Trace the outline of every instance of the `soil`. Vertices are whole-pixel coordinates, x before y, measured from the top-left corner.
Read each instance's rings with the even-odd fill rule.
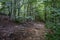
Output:
[[[0,40],[44,40],[45,36],[45,24],[42,22],[27,22],[20,24],[18,24],[12,21],[11,22],[7,16],[1,16],[0,19]]]

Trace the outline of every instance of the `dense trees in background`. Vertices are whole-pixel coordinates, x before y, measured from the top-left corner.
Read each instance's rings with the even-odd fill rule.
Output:
[[[44,18],[45,13],[43,12],[45,10],[44,7],[45,5],[43,0],[6,0],[4,1],[4,0],[1,0],[1,4],[2,2],[6,2],[4,3],[5,6],[4,6],[4,8],[3,7],[1,9],[3,8],[4,10],[3,12],[9,14],[11,16],[11,19],[19,21],[20,20],[26,21],[26,20],[35,20],[35,19],[38,19],[38,20],[43,20],[43,21],[46,20]],[[5,9],[4,9],[5,8]],[[5,12],[4,11],[5,11]],[[17,20],[18,19],[18,20]]]

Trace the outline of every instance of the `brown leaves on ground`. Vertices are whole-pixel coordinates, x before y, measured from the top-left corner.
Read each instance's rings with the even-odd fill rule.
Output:
[[[40,22],[28,22],[21,24],[17,24],[11,21],[5,20],[6,21],[3,20],[1,21],[0,22],[0,40],[44,40],[45,32],[45,27],[44,23]]]

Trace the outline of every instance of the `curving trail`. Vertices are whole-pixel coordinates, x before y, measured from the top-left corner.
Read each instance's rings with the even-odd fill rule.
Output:
[[[21,24],[17,24],[13,22],[8,20],[8,19],[3,17],[1,21],[0,19],[0,40],[44,40],[45,34],[45,24],[42,22],[26,22]]]

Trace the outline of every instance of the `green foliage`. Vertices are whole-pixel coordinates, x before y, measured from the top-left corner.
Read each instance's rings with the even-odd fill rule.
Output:
[[[47,15],[46,15],[46,26],[48,30],[47,30],[48,31],[46,35],[46,40],[60,40],[59,34],[60,35],[60,11],[59,11],[60,9],[59,9],[60,7],[58,6],[60,3],[59,3],[60,1],[58,2],[58,0],[55,0],[55,1],[50,1],[53,2],[50,5],[53,5],[53,6],[48,6],[51,9],[47,10],[48,11],[48,14],[46,13]],[[48,5],[49,5],[49,4]],[[54,4],[54,5],[53,4]]]
[[[0,2],[0,6],[1,4],[0,8],[1,6],[0,11],[1,11],[5,9],[4,4],[5,6],[5,2]]]

